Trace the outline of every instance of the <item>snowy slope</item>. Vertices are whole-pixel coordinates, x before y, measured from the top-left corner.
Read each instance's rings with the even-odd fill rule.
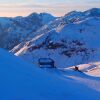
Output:
[[[41,14],[35,13],[33,13],[31,14],[30,15],[26,17],[22,17],[18,16],[20,17],[11,18],[7,18],[3,17],[5,18],[1,17],[0,20],[0,47],[7,49],[12,49],[12,48],[20,43],[25,40],[25,39],[28,35],[37,31],[38,29],[52,20],[53,20],[56,18],[51,15],[46,13],[39,13]]]
[[[41,58],[52,58],[55,62],[55,66],[58,67],[67,67],[79,64],[82,64],[87,63],[93,61],[100,61],[100,44],[99,40],[100,34],[100,27],[99,29],[100,23],[100,19],[99,17],[93,18],[89,17],[91,18],[86,18],[85,20],[79,21],[72,23],[66,24],[62,24],[57,27],[46,33],[47,32],[41,33],[43,34],[36,35],[36,37],[31,39],[30,41],[26,42],[24,42],[20,44],[11,51],[11,52],[15,53],[15,55],[19,56],[28,61],[32,63],[38,64],[38,59]],[[60,60],[58,59],[61,58]]]
[[[66,70],[65,72],[54,70],[53,71],[51,70],[45,71],[25,62],[21,59],[12,55],[5,51],[1,49],[0,50],[0,100],[62,100],[60,99],[65,100],[67,99],[70,100],[78,99],[76,100],[99,100],[100,98],[100,78],[92,77],[86,75],[81,73],[75,72],[70,70]]]
[[[79,68],[79,70],[87,74],[88,75],[93,76],[100,77],[100,62],[91,62],[91,63],[79,65],[77,65]],[[72,68],[73,68],[73,67],[72,66]]]
[[[62,24],[66,24],[75,22],[76,21],[80,21],[89,17],[100,17],[100,9],[98,8],[94,8],[89,10],[88,10],[84,12],[73,11],[69,13],[62,17],[56,18],[58,17],[55,17],[50,14],[46,13],[42,13],[38,14],[39,13],[33,13],[26,17],[22,17],[20,16],[13,18],[9,18],[1,17],[0,20],[0,47],[10,50],[15,46],[22,42],[22,41],[26,41],[29,40],[38,34],[46,32],[48,32],[53,29],[57,27]]]
[[[38,60],[41,58],[50,58],[54,60],[55,64],[56,67],[61,68],[67,68],[71,66],[77,66],[78,64],[80,71],[82,66],[83,66],[82,71],[84,72],[85,69],[86,74],[100,77],[100,71],[98,65],[99,67],[100,57],[100,27],[99,29],[100,23],[100,9],[94,8],[84,12],[80,12],[74,11],[69,13],[62,17],[58,18],[57,18],[53,21],[52,21],[33,34],[29,35],[26,40],[28,42],[24,41],[15,47],[9,52],[11,52],[29,62],[38,66]]]

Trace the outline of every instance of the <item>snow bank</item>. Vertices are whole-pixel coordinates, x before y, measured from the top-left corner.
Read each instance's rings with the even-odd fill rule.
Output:
[[[0,49],[0,100],[62,100],[75,100],[73,99],[82,100],[99,100],[100,96],[100,93],[97,91],[83,84],[79,83],[76,81],[66,77],[66,80],[58,71],[57,73],[59,74],[54,74],[48,73],[38,68],[37,68],[33,65],[29,64],[25,62],[19,58],[12,55],[3,50]]]

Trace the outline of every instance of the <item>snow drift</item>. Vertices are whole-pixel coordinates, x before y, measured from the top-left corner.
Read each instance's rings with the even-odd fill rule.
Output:
[[[100,98],[100,92],[99,94],[100,89],[99,84],[100,84],[100,80],[97,78],[90,77],[76,72],[72,72],[68,71],[67,74],[62,75],[61,72],[55,70],[54,74],[52,71],[48,73],[38,68],[33,65],[29,64],[25,62],[21,59],[1,49],[0,50],[0,100],[62,100],[60,99],[65,100],[67,99],[70,100],[78,99],[76,100],[99,100]],[[82,82],[83,77],[84,77],[86,81]],[[81,81],[79,81],[79,77],[80,77]],[[77,76],[76,77],[76,78],[73,77]],[[91,86],[88,86],[89,85]]]

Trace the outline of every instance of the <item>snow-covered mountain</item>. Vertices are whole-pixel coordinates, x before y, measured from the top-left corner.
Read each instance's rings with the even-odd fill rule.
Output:
[[[68,99],[69,100],[99,100],[100,98],[100,9],[94,8],[87,11],[81,12],[74,11],[69,13],[62,17],[56,18],[51,15],[44,13],[40,14],[34,13],[26,17],[6,18],[0,18],[0,47],[7,48],[5,49],[10,49],[14,47],[10,52],[10,53],[0,48],[0,100],[64,100]],[[39,61],[40,58],[51,58],[54,63],[55,68],[40,68]],[[75,71],[75,65],[79,70]]]
[[[68,99],[69,100],[75,100],[73,99],[80,100],[99,100],[100,98],[100,78],[88,76],[88,75],[78,72],[68,69],[66,69],[63,71],[48,69],[50,70],[43,70],[39,68],[32,64],[32,65],[13,55],[1,49],[0,50],[0,99],[3,100],[62,100],[60,99],[64,100]]]
[[[53,20],[56,18],[51,15],[47,13],[39,13],[41,14],[35,13],[33,13],[31,14],[30,15],[26,17],[22,17],[18,16],[20,17],[10,18],[0,18],[0,47],[7,49],[12,49],[12,48],[20,43],[25,40],[25,39],[28,35],[37,31],[38,29],[52,20]]]
[[[73,11],[69,13],[64,16],[59,18],[55,17],[50,14],[46,13],[42,13],[38,14],[39,13],[33,13],[26,17],[22,17],[20,16],[13,18],[6,18],[4,17],[0,18],[0,47],[10,50],[11,49],[15,46],[22,42],[22,41],[26,41],[29,40],[39,33],[44,32],[45,30],[45,32],[49,31],[54,28],[61,24],[68,23],[72,23],[73,21],[77,21],[82,20],[89,17],[100,17],[100,9],[98,8],[94,8],[83,12]]]
[[[35,64],[38,64],[38,59],[41,58],[52,58],[55,62],[55,66],[58,67],[66,67],[80,64],[97,61],[100,61],[100,39],[99,41],[100,35],[100,27],[99,29],[100,23],[100,18],[99,13],[100,9],[90,9],[92,10],[90,10],[83,12],[78,12],[74,11],[70,13],[67,14],[63,17],[58,18],[46,25],[39,30],[33,35],[33,34],[26,39],[30,40],[26,42],[23,42],[11,50],[15,55],[19,56],[28,61]],[[96,12],[96,13],[95,17],[93,13],[94,12]],[[97,10],[97,13],[96,11],[94,10]]]
[[[100,8],[93,8],[84,12],[86,16],[95,17],[100,17]]]

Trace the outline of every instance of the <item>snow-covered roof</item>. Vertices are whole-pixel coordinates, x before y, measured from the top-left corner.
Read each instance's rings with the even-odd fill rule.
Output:
[[[55,62],[50,58],[41,58],[40,57],[39,62],[49,63],[47,62]]]

